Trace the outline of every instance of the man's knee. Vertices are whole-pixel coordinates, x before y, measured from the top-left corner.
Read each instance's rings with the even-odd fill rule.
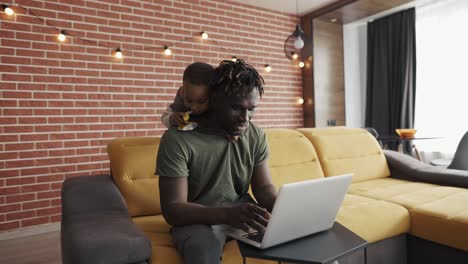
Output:
[[[208,260],[219,260],[222,254],[222,249],[224,245],[224,241],[217,236],[211,227],[207,225],[189,225],[191,226],[175,227],[172,232],[174,242],[179,252],[183,255],[184,259],[189,259],[193,260],[198,259],[207,263],[211,262]]]

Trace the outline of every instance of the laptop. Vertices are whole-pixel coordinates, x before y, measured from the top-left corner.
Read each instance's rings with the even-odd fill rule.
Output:
[[[270,247],[329,229],[333,226],[339,209],[352,179],[352,173],[336,176],[286,184],[281,187],[272,211],[270,219],[264,233],[257,232],[247,233],[242,230],[230,227],[226,227],[225,231],[228,236],[246,243],[258,248],[264,249]]]

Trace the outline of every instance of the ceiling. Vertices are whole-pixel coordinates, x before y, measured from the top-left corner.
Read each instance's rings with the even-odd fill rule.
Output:
[[[292,14],[296,14],[296,1],[292,0],[235,0],[231,0],[231,1],[264,8],[276,11]],[[338,0],[298,0],[298,10],[299,15],[304,15],[309,13],[312,11],[319,9],[332,3]]]

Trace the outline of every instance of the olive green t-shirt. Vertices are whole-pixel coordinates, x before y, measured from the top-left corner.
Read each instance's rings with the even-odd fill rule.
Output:
[[[268,159],[268,150],[266,138],[264,132],[251,122],[248,127],[237,141],[230,142],[224,135],[210,133],[201,129],[197,129],[190,131],[182,131],[171,128],[165,132],[160,142],[155,173],[161,177],[188,177],[188,201],[206,206],[217,206],[230,204],[247,194],[255,166]]]

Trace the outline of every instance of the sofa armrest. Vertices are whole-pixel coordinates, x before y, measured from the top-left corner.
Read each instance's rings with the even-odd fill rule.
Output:
[[[391,172],[391,177],[394,178],[413,181],[417,181],[455,187],[468,188],[468,171],[448,169],[427,164],[402,153],[390,150],[384,150],[384,153]]]
[[[64,264],[99,263],[147,263],[151,255],[151,243],[137,226],[133,222],[127,211],[124,199],[110,176],[106,175],[73,177],[64,181],[62,192],[62,212],[61,235],[62,260]]]

